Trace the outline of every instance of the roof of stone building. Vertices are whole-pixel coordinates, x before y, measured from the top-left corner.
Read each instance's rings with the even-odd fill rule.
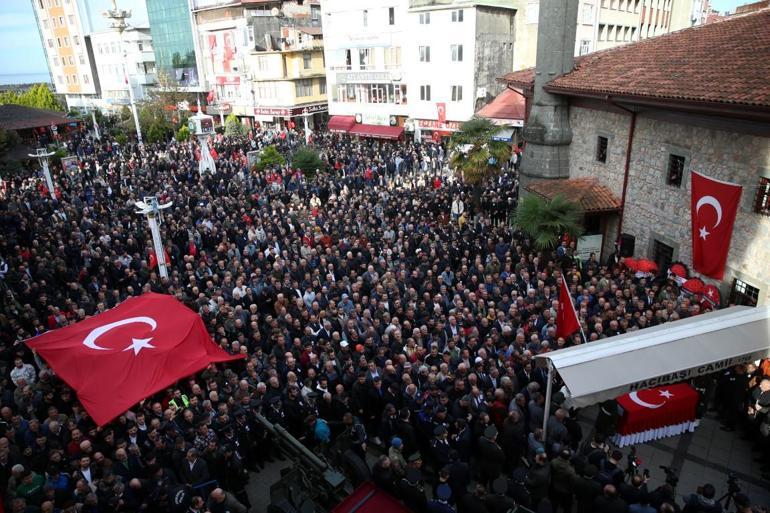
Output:
[[[526,116],[526,101],[522,94],[509,89],[504,89],[497,97],[488,104],[481,108],[477,113],[478,116],[495,119],[520,120],[524,120]]]
[[[686,29],[634,43],[597,52],[576,58],[574,70],[550,81],[545,88],[551,92],[576,93],[590,96],[613,95],[652,100],[770,107],[770,8],[755,12],[727,18],[719,22]],[[534,79],[534,68],[507,74],[501,80],[515,87],[531,90]]]
[[[67,117],[64,113],[12,104],[0,105],[0,127],[13,130],[25,129],[43,127],[48,127],[51,125],[60,125],[76,121],[77,119]]]
[[[589,213],[613,211],[619,210],[621,205],[620,201],[609,188],[600,184],[596,178],[588,177],[584,178],[574,178],[563,180],[542,180],[534,181],[526,186],[525,190],[550,200],[557,195],[561,195],[579,204],[584,212]]]

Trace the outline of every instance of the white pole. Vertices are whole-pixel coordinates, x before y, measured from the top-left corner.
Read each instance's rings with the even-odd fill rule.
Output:
[[[148,222],[152,235],[154,248],[160,274],[162,278],[168,278],[168,273],[167,264],[165,258],[165,251],[161,239],[159,227],[155,212],[148,212],[147,215]]]
[[[553,365],[550,359],[547,359],[548,365],[548,379],[546,387],[546,394],[544,410],[543,429],[543,443],[545,444],[547,437],[547,425],[550,414],[551,400],[552,391],[553,375]]]
[[[44,175],[50,195],[53,200],[57,200],[55,193],[55,189],[53,180],[50,171],[48,163],[48,158],[44,156],[41,160]]]
[[[92,110],[91,112],[93,125],[94,129],[94,134],[97,140],[100,140],[99,126],[98,126],[95,114],[95,110]]]
[[[305,134],[305,144],[308,145],[310,144],[310,131],[308,119],[309,115],[305,115],[304,117],[303,115]]]

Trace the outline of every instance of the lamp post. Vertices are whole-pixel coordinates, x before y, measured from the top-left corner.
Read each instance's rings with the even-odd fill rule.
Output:
[[[38,148],[35,154],[29,154],[29,156],[38,159],[42,167],[48,190],[52,200],[57,200],[55,193],[54,183],[50,172],[48,160],[56,152],[49,152],[44,148]]]
[[[161,278],[168,278],[168,265],[165,258],[165,251],[162,243],[159,224],[162,221],[161,210],[171,207],[173,202],[160,205],[156,197],[145,197],[143,201],[138,201],[134,203],[138,209],[136,213],[146,215],[153,239],[153,245]]]
[[[126,19],[131,18],[131,11],[117,9],[116,0],[112,0],[113,9],[107,11],[102,14],[107,18],[112,20],[111,27],[117,31],[119,35],[120,53],[123,58],[122,66],[128,87],[129,99],[137,133],[138,144],[142,144],[142,135],[131,82],[126,63],[127,53],[124,48],[123,33],[128,26]]]

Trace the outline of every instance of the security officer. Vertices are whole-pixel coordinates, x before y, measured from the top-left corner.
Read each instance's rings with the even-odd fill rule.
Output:
[[[406,472],[405,477],[399,480],[396,485],[396,490],[398,495],[411,510],[417,513],[424,513],[427,508],[427,501],[424,486],[421,480],[421,474],[419,470],[409,467]]]
[[[431,450],[433,462],[436,469],[440,469],[447,465],[450,461],[450,457],[451,448],[447,439],[447,428],[443,425],[438,425],[434,430],[434,438],[431,442]]]
[[[498,431],[494,425],[490,425],[484,431],[484,435],[479,441],[478,447],[480,466],[483,482],[488,483],[492,483],[496,478],[500,476],[505,459],[505,454],[502,449],[496,442]]]
[[[436,497],[428,503],[427,509],[428,513],[455,513],[456,510],[448,503],[451,496],[451,489],[447,484],[438,485],[436,492]]]
[[[510,497],[506,495],[508,488],[508,483],[506,478],[502,476],[495,478],[492,487],[493,494],[487,496],[486,503],[490,513],[506,513],[511,509],[515,508],[516,502]]]

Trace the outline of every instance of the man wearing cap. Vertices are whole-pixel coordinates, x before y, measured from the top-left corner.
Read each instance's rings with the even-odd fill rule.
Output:
[[[434,430],[434,438],[431,442],[431,453],[435,467],[437,468],[441,468],[448,464],[451,458],[449,458],[451,449],[447,439],[447,428],[443,425],[437,425]]]
[[[396,483],[396,491],[398,496],[404,503],[408,507],[416,513],[424,513],[427,508],[427,499],[425,493],[424,487],[421,480],[421,474],[418,469],[409,467],[406,471],[405,476]]]
[[[487,495],[485,502],[488,510],[491,513],[506,513],[510,510],[516,507],[516,502],[510,497],[506,495],[508,488],[508,483],[505,477],[501,476],[492,481],[492,494]]]
[[[490,425],[484,430],[483,437],[479,439],[478,448],[479,456],[478,458],[483,482],[491,484],[496,478],[500,476],[505,459],[505,455],[502,449],[496,442],[498,433],[497,429],[494,425]]]
[[[427,509],[428,513],[455,513],[456,510],[448,503],[451,497],[451,488],[446,484],[440,484],[436,490],[436,495],[433,500],[429,501],[427,505]]]
[[[407,464],[402,451],[403,449],[403,441],[398,437],[393,437],[391,441],[391,445],[388,452],[388,457],[390,458],[393,470],[399,477],[403,477],[406,470]]]

